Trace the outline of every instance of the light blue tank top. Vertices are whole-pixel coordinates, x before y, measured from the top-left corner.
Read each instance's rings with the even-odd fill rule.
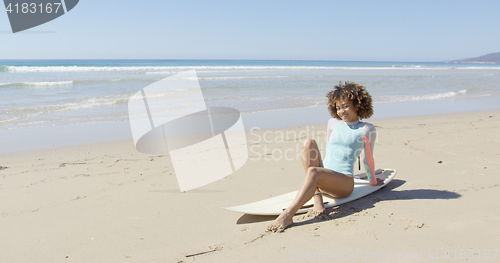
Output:
[[[376,139],[376,132],[375,127],[371,124],[358,121],[349,123],[331,119],[328,124],[328,139],[325,157],[323,160],[324,169],[325,168],[341,173],[353,176],[354,164],[357,158],[363,149],[365,150],[363,161],[364,167],[371,182],[375,178],[374,169],[373,154],[374,143]],[[367,141],[369,145],[367,149],[366,145]]]

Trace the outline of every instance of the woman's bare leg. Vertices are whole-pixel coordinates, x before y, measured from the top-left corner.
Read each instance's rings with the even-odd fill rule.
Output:
[[[302,163],[306,174],[309,167],[323,167],[323,165],[320,154],[319,149],[315,140],[313,139],[308,139],[303,142],[302,156]]]
[[[304,141],[302,152],[302,162],[306,176],[307,176],[307,172],[310,167],[323,167],[323,165],[319,149],[315,140],[311,139],[308,139]],[[321,194],[320,189],[317,189],[313,198],[314,200],[314,205],[312,210],[315,215],[322,215],[325,211],[322,195]]]
[[[306,202],[312,198],[317,188],[319,188],[336,198],[348,197],[352,193],[354,186],[354,182],[353,177],[320,167],[309,167],[307,171],[306,177],[295,199],[289,207],[283,211],[283,212],[267,229],[271,231],[280,232],[293,223],[293,216]]]

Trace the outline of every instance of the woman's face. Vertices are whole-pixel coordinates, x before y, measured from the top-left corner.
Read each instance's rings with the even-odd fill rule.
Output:
[[[337,114],[343,121],[348,122],[353,122],[358,120],[357,108],[354,105],[352,101],[348,101],[340,100],[336,102],[336,106]]]

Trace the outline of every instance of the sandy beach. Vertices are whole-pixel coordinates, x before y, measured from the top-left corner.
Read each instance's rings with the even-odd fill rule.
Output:
[[[500,161],[500,110],[373,120],[379,134],[374,152],[376,168],[397,169],[397,176],[388,186],[366,197],[327,211],[327,216],[318,219],[306,214],[295,216],[293,225],[282,233],[266,233],[265,228],[275,217],[241,215],[220,208],[252,202],[296,190],[301,184],[304,174],[298,155],[304,138],[313,137],[324,147],[326,125],[320,125],[248,132],[249,159],[243,167],[226,178],[185,193],[180,193],[169,156],[142,154],[135,149],[132,140],[102,143],[0,155],[0,248],[0,262],[270,262],[355,260],[359,261],[426,262],[431,259],[441,262],[461,261],[465,259],[492,262],[500,258],[498,238],[500,231],[499,177]]]

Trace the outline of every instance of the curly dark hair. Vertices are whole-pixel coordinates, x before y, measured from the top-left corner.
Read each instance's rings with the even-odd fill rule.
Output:
[[[367,119],[373,115],[372,99],[370,94],[369,94],[364,86],[353,82],[346,81],[343,86],[341,80],[338,85],[334,86],[334,90],[326,94],[328,100],[327,104],[331,117],[341,120],[341,117],[337,115],[336,103],[340,101],[352,101],[354,106],[357,108],[357,114],[360,119]]]

